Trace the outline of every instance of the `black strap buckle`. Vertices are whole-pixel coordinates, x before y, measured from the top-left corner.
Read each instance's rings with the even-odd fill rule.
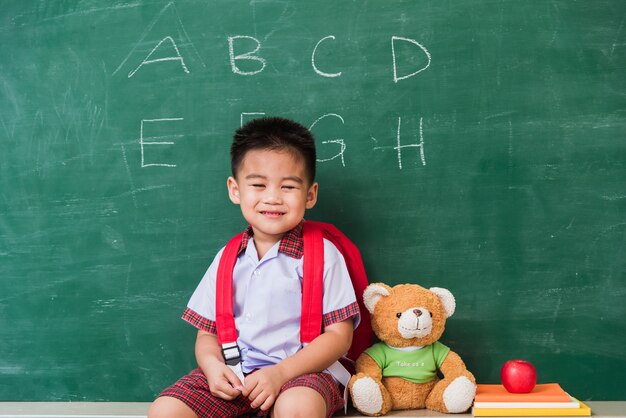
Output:
[[[222,345],[222,353],[226,364],[230,366],[235,366],[241,362],[241,352],[239,346],[235,343],[230,343]]]

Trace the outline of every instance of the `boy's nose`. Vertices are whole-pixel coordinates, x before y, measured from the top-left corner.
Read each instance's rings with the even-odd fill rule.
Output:
[[[282,202],[282,197],[280,196],[280,192],[279,190],[271,189],[267,189],[267,193],[265,194],[264,199],[265,203],[272,204],[281,204]]]

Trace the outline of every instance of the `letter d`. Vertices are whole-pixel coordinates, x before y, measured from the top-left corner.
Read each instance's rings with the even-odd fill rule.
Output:
[[[396,36],[392,36],[391,44],[392,48],[393,67],[394,77],[394,82],[396,83],[401,80],[407,79],[425,70],[430,66],[431,60],[431,56],[428,50],[422,45],[416,41],[412,39],[401,37]],[[426,65],[410,74],[402,76],[398,76],[397,71],[396,59],[395,46],[395,41],[403,41],[411,43],[419,47],[424,54],[426,55],[427,59]]]

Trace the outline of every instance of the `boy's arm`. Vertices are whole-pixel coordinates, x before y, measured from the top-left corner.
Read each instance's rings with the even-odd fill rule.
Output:
[[[207,379],[211,393],[216,396],[226,400],[231,400],[240,395],[242,388],[242,383],[232,370],[225,364],[221,348],[216,335],[207,332],[199,329],[196,340],[195,351],[197,362]]]
[[[353,318],[347,318],[349,319],[326,326],[323,333],[316,338],[309,344],[292,356],[285,359],[276,366],[281,370],[287,381],[304,374],[323,371],[347,353],[352,343],[353,331]]]
[[[283,384],[296,377],[309,373],[321,372],[330,366],[341,357],[346,354],[352,342],[353,330],[353,319],[349,318],[343,321],[326,326],[323,333],[316,338],[309,344],[292,356],[285,359],[276,365],[264,368],[250,375],[246,379],[242,394],[252,399],[252,408],[259,407],[263,410],[268,410],[274,402]]]

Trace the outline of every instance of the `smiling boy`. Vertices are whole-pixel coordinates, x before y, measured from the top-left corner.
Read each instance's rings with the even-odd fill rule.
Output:
[[[263,258],[268,249],[282,238],[284,234],[299,225],[302,221],[306,209],[310,209],[316,204],[318,188],[318,183],[309,184],[301,158],[286,150],[261,150],[251,150],[246,153],[244,162],[238,170],[236,177],[229,177],[227,182],[230,200],[235,204],[239,204],[243,215],[252,228],[255,244],[259,258]]]
[[[359,322],[359,311],[353,287],[342,255],[330,241],[324,240],[323,307],[323,332],[304,348],[300,340],[300,320],[302,304],[303,250],[302,227],[305,212],[316,204],[319,186],[315,181],[316,152],[313,137],[306,128],[290,120],[279,118],[262,118],[250,122],[236,132],[231,149],[232,176],[226,181],[231,202],[239,205],[243,216],[249,225],[245,230],[233,272],[233,308],[245,378],[243,382],[225,363],[216,335],[215,306],[217,270],[223,249],[217,255],[190,300],[182,318],[198,328],[195,351],[199,367],[162,392],[150,408],[149,417],[233,417],[251,414],[265,415],[269,413],[274,417],[319,417],[330,416],[343,406],[339,384],[327,369],[347,352],[352,340],[353,330]]]

